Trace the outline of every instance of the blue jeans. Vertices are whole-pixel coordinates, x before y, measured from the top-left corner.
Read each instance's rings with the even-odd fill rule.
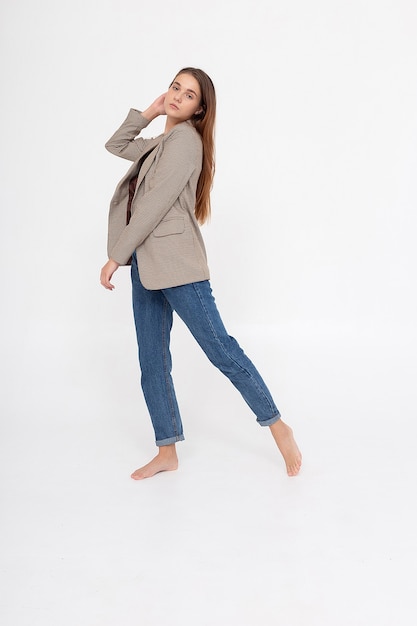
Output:
[[[229,336],[222,322],[208,280],[160,290],[148,290],[143,287],[139,277],[136,254],[133,254],[131,267],[133,307],[139,353],[139,359],[141,370],[141,385],[154,428],[157,446],[169,445],[184,439],[182,424],[171,374],[172,364],[170,350],[170,335],[173,319],[173,310],[182,319],[209,359],[234,385],[255,414],[259,423],[263,426],[270,426],[281,417],[269,391],[257,370],[233,337]]]

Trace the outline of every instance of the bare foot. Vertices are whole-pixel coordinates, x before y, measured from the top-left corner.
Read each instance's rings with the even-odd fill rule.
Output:
[[[286,464],[287,472],[288,476],[293,476],[297,475],[301,467],[302,459],[301,453],[294,439],[292,429],[280,419],[270,427],[271,432],[278,447],[283,457]]]
[[[151,477],[160,472],[167,471],[172,471],[178,469],[178,460],[175,447],[175,444],[165,446],[161,446],[157,455],[149,463],[133,472],[130,477],[136,480],[140,480]]]

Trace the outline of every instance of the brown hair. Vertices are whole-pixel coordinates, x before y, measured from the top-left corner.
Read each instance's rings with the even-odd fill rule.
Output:
[[[212,187],[215,169],[215,145],[214,138],[216,107],[216,98],[215,89],[212,81],[208,75],[201,69],[190,67],[186,67],[179,71],[175,78],[181,74],[189,74],[195,78],[199,84],[201,92],[201,111],[193,115],[190,121],[199,133],[202,139],[203,149],[203,157],[202,170],[197,185],[196,198],[195,215],[199,223],[202,224],[210,217],[211,210],[210,197],[210,192]]]

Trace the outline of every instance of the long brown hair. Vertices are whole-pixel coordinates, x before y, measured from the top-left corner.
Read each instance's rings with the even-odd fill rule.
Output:
[[[199,223],[202,224],[210,217],[211,210],[210,193],[212,187],[215,169],[215,143],[214,139],[216,108],[216,98],[215,89],[212,81],[208,75],[201,69],[190,67],[186,67],[179,71],[175,78],[181,74],[189,74],[193,76],[199,84],[201,92],[201,109],[200,113],[196,113],[190,120],[202,138],[203,150],[203,157],[202,170],[197,184],[196,197],[195,215]]]

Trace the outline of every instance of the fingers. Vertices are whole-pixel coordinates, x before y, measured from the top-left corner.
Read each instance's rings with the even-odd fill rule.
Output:
[[[111,258],[105,265],[102,269],[100,275],[100,282],[104,289],[112,290],[116,287],[110,282],[114,272],[118,269],[118,264],[114,261]]]
[[[154,104],[158,110],[159,115],[165,115],[165,110],[164,105],[166,94],[167,93],[163,93],[156,99]]]
[[[116,287],[113,284],[108,281],[101,281],[102,286],[106,289],[111,291]]]
[[[111,276],[108,276],[102,271],[100,278],[100,282],[101,284],[105,289],[112,290],[114,289],[114,286],[110,281]]]

